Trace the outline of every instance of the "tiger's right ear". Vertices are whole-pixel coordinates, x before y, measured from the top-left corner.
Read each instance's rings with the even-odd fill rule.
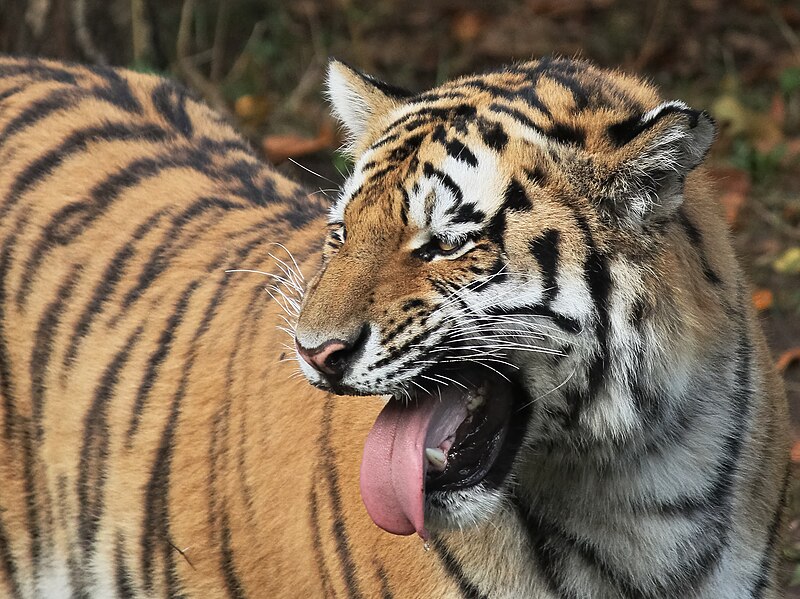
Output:
[[[388,84],[356,70],[342,62],[332,58],[328,64],[327,81],[327,94],[331,103],[334,116],[341,122],[347,134],[346,144],[344,150],[352,155],[364,150],[367,140],[382,126],[386,126],[385,117],[395,108],[402,104],[403,99],[413,96],[412,92]]]

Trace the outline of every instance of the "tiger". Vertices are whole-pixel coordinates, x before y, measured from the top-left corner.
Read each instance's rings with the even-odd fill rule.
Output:
[[[334,59],[328,65],[327,88],[334,116],[342,123],[354,167],[330,204],[264,163],[230,124],[182,86],[155,75],[33,58],[0,58],[0,595],[16,599],[73,597],[632,598],[780,598],[777,569],[789,476],[786,402],[703,162],[716,134],[712,117],[679,101],[663,100],[652,83],[578,59],[546,57],[454,79],[422,93],[398,88]]]

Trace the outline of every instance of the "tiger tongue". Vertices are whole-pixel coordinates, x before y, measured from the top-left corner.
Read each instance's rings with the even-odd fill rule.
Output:
[[[455,432],[468,415],[465,398],[451,391],[439,397],[420,397],[407,406],[396,400],[390,400],[379,415],[366,440],[360,474],[360,485],[362,498],[370,516],[379,527],[394,534],[407,535],[417,532],[424,540],[429,536],[424,526],[425,480],[427,465],[425,447],[436,448]]]

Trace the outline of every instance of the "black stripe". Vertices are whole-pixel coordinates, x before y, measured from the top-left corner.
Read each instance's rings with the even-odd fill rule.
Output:
[[[163,241],[152,250],[149,258],[142,269],[136,284],[126,293],[121,303],[121,310],[126,311],[170,265],[171,260],[192,241],[181,243],[181,234],[187,232],[187,226],[196,219],[210,214],[216,221],[219,217],[219,212],[249,208],[245,204],[215,197],[201,197],[196,200],[185,209],[172,218],[171,225],[163,234]]]
[[[22,599],[22,593],[17,578],[17,569],[15,560],[11,548],[6,530],[2,518],[4,510],[0,506],[0,564],[3,569],[4,578],[6,582],[7,588],[10,592],[10,598],[17,599]]]
[[[124,345],[114,356],[105,369],[94,393],[94,398],[84,420],[84,433],[80,456],[77,484],[77,494],[79,510],[78,525],[78,539],[80,543],[84,571],[91,572],[91,563],[95,553],[95,543],[105,504],[104,487],[107,475],[107,462],[109,455],[110,432],[107,417],[109,406],[115,395],[120,375],[129,360],[131,352],[140,339],[143,332],[143,325],[140,325],[128,338]]]
[[[9,121],[0,133],[0,144],[7,143],[9,138],[39,122],[55,112],[69,108],[88,95],[86,92],[68,88],[68,89],[57,89],[47,96],[30,103],[17,115]]]
[[[518,109],[502,104],[494,102],[489,105],[488,109],[493,112],[504,114],[507,114],[527,127],[544,135],[544,131],[527,116]]]
[[[512,178],[507,187],[504,193],[504,200],[503,209],[509,209],[521,211],[529,211],[532,207],[531,201],[524,188],[517,179]]]
[[[498,122],[490,121],[481,118],[477,120],[478,131],[484,143],[489,147],[499,152],[504,150],[508,142],[509,138],[502,125]]]
[[[70,269],[56,293],[55,298],[47,306],[37,324],[34,346],[32,350],[29,370],[31,383],[31,409],[36,441],[39,446],[44,438],[44,429],[42,423],[47,385],[47,376],[51,374],[50,359],[55,337],[68,302],[72,295],[76,285],[79,280],[82,269],[82,265],[75,265]]]
[[[381,599],[393,599],[394,597],[390,587],[389,582],[388,576],[385,570],[381,564],[376,559],[374,562],[377,571],[377,575],[381,585]]]
[[[25,88],[20,85],[18,86],[13,86],[6,89],[0,92],[0,102],[5,100],[17,93],[23,90]]]
[[[363,596],[359,588],[356,567],[351,553],[350,542],[345,523],[338,478],[338,474],[335,451],[331,441],[333,412],[335,398],[329,394],[326,398],[323,409],[322,426],[318,443],[322,460],[320,470],[324,471],[331,503],[332,519],[332,531],[335,541],[337,554],[341,563],[344,579],[349,597],[356,599]]]
[[[168,169],[190,168],[205,174],[210,154],[200,149],[191,150],[180,156],[169,154],[136,160],[96,185],[90,193],[90,199],[68,204],[53,215],[41,234],[25,264],[25,269],[31,275],[24,278],[16,295],[17,306],[22,307],[35,279],[35,275],[46,254],[60,245],[66,245],[72,242],[126,190],[140,184],[145,179],[158,176]]]
[[[716,286],[721,284],[722,280],[711,267],[704,249],[702,233],[699,230],[689,218],[682,206],[678,211],[678,222],[684,230],[692,245],[695,250],[700,261],[704,276],[711,283]]]
[[[15,230],[6,237],[0,257],[0,393],[3,399],[3,411],[4,415],[3,430],[4,439],[11,439],[17,417],[15,402],[16,392],[12,378],[12,367],[10,359],[10,354],[7,343],[5,306],[6,302],[6,278],[11,267],[12,250],[16,245],[17,238],[27,222],[29,214],[27,211],[18,221]]]
[[[14,63],[0,64],[0,79],[6,79],[17,76],[22,75],[34,80],[50,80],[68,84],[77,85],[77,80],[74,73],[62,68],[50,67],[41,64],[37,64],[37,59],[27,59]]]
[[[170,81],[164,81],[153,90],[151,97],[154,107],[169,125],[181,133],[184,137],[188,138],[192,137],[194,130],[191,120],[186,110],[186,104],[187,96],[186,91],[180,88]]]
[[[525,316],[538,316],[550,318],[554,324],[563,330],[572,334],[578,334],[582,329],[581,323],[572,318],[554,312],[549,308],[545,306],[532,306],[528,307],[522,307],[505,309],[493,307],[486,310],[487,315],[494,316],[504,316],[508,315]]]
[[[233,550],[231,546],[231,531],[227,513],[223,513],[221,525],[221,540],[220,555],[221,561],[220,566],[222,570],[228,594],[232,599],[246,599],[247,595],[243,585],[235,567]]]
[[[194,331],[188,356],[184,360],[179,385],[172,399],[168,420],[164,428],[145,492],[144,518],[140,543],[144,587],[146,592],[153,592],[156,553],[160,547],[165,566],[164,574],[168,592],[177,595],[178,582],[174,560],[175,547],[170,538],[168,492],[175,438],[180,410],[199,349],[199,342],[208,330],[217,313],[218,304],[225,297],[218,289],[206,307],[201,321]],[[206,268],[207,273],[217,272],[229,257],[229,251],[225,250],[217,255]],[[238,251],[237,258],[241,260],[253,249],[267,242],[259,237]],[[198,288],[201,280],[194,280],[185,289],[181,299]],[[217,285],[225,288],[231,279],[224,276]],[[181,312],[179,304],[171,317]]]
[[[316,490],[316,484],[323,479],[317,468],[316,476],[312,478],[311,490],[309,494],[310,516],[310,520],[312,535],[312,545],[317,568],[321,581],[324,597],[333,597],[334,594],[330,579],[330,574],[326,566],[322,549],[318,500]]]
[[[488,599],[487,595],[483,594],[475,584],[466,577],[461,566],[455,557],[448,549],[444,542],[437,537],[433,535],[431,542],[445,569],[449,577],[455,581],[462,596],[466,599]]]
[[[786,469],[778,502],[768,531],[767,538],[760,566],[760,574],[756,580],[752,595],[753,599],[762,599],[773,578],[773,571],[775,567],[776,557],[776,545],[779,539],[779,533],[784,511],[786,509],[788,489],[791,471],[791,463],[787,463]]]
[[[182,322],[187,310],[191,297],[200,285],[200,281],[194,280],[184,290],[175,305],[160,335],[156,348],[151,354],[138,388],[126,435],[126,445],[130,450],[133,442],[133,438],[136,434],[151,390],[159,374],[160,368],[170,353],[177,329]]]
[[[451,193],[456,201],[460,203],[463,199],[463,193],[461,189],[449,175],[440,170],[435,168],[430,162],[425,162],[423,166],[423,171],[425,176],[431,178],[435,178],[445,186]]]
[[[112,258],[92,293],[90,301],[86,305],[73,330],[63,361],[63,369],[65,376],[77,357],[78,350],[82,341],[88,334],[96,317],[102,312],[105,305],[125,273],[129,261],[134,257],[136,249],[135,243],[143,239],[166,213],[165,208],[150,217],[135,230],[130,239]]]
[[[152,124],[138,125],[133,125],[127,123],[110,123],[86,128],[74,131],[56,147],[46,152],[26,167],[15,179],[0,209],[0,218],[4,217],[26,191],[35,186],[73,155],[85,151],[89,143],[123,141],[146,141],[155,142],[164,141],[167,137],[167,133],[157,126]]]
[[[547,305],[554,300],[559,290],[556,277],[559,260],[559,246],[560,234],[558,230],[554,229],[547,229],[538,237],[529,242],[529,248],[539,266],[542,277],[544,291],[543,298]]]
[[[116,539],[114,553],[114,563],[115,585],[116,591],[119,599],[135,599],[136,595],[133,585],[133,579],[126,563],[125,541],[122,533],[118,531]]]

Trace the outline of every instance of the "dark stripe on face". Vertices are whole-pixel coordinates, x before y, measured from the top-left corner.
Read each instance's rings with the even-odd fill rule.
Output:
[[[447,188],[453,196],[456,202],[463,202],[463,193],[461,189],[449,175],[437,169],[429,162],[425,162],[423,166],[423,172],[426,177],[435,178]]]
[[[702,235],[699,230],[689,218],[684,209],[682,207],[678,209],[678,221],[698,255],[705,278],[712,284],[716,286],[721,285],[722,281],[715,271],[711,268],[704,250]]]
[[[474,204],[470,203],[461,203],[454,212],[453,220],[455,223],[462,224],[473,223],[477,225],[481,224],[484,220],[486,216],[484,212],[476,208]],[[452,208],[447,211],[452,213]]]
[[[499,122],[488,121],[484,119],[478,119],[477,123],[478,127],[478,131],[484,143],[489,147],[499,152],[504,150],[508,142],[508,136],[502,126]]]
[[[444,146],[448,155],[455,159],[465,163],[472,167],[478,167],[478,162],[477,158],[458,138],[447,139],[445,128],[443,125],[439,125],[433,132],[432,139]]]
[[[405,160],[413,154],[417,152],[421,144],[425,137],[425,134],[420,133],[409,137],[403,140],[401,144],[390,151],[387,157],[387,161],[394,163],[401,162]]]
[[[165,81],[154,89],[151,96],[153,105],[165,121],[174,129],[180,132],[184,137],[188,138],[192,137],[194,130],[191,120],[186,110],[186,104],[187,96],[185,91],[175,86],[172,82]]]
[[[683,114],[688,116],[690,120],[690,125],[693,129],[697,124],[700,114],[699,112],[694,110],[677,106],[667,106],[658,113],[651,119],[647,121],[642,120],[643,115],[636,114],[618,123],[612,125],[608,127],[608,136],[611,142],[617,147],[621,147],[625,145],[642,133],[650,129],[661,121],[666,116],[678,113]]]
[[[105,502],[104,487],[107,476],[107,462],[109,455],[109,424],[107,418],[109,406],[115,395],[120,374],[125,367],[133,349],[140,339],[143,332],[142,325],[128,339],[123,347],[113,358],[106,368],[94,393],[94,398],[84,421],[84,435],[81,449],[77,485],[77,493],[79,511],[78,524],[78,534],[82,555],[83,570],[87,572],[91,571],[91,563],[95,553],[96,536],[101,522]]]
[[[168,136],[160,127],[148,124],[144,125],[130,125],[130,123],[112,123],[99,126],[95,126],[75,131],[56,147],[45,153],[26,167],[15,179],[0,209],[0,218],[4,217],[26,191],[36,185],[72,156],[79,153],[85,152],[89,143],[123,141],[138,141],[157,142],[164,141]]]
[[[466,599],[488,599],[488,597],[481,592],[478,587],[467,578],[463,571],[461,565],[455,557],[449,550],[444,542],[435,536],[432,536],[432,544],[437,553],[448,576],[454,580],[462,596]]]
[[[556,123],[548,130],[547,135],[558,142],[568,145],[574,145],[583,148],[586,142],[586,131],[576,126],[564,123]]]
[[[531,307],[526,307],[503,309],[494,307],[487,310],[486,313],[491,316],[536,316],[548,318],[557,326],[561,329],[572,334],[577,334],[581,332],[582,328],[581,324],[576,320],[566,316],[556,313],[551,309],[545,306],[533,306]]]
[[[539,266],[542,278],[544,288],[543,299],[548,304],[554,300],[558,292],[558,286],[556,277],[559,259],[559,250],[558,246],[560,237],[559,231],[554,229],[548,229],[543,234],[529,242],[529,248]]]
[[[494,102],[489,105],[489,110],[497,113],[506,114],[510,116],[528,128],[538,132],[544,134],[543,130],[521,111],[512,107]]]
[[[322,460],[320,469],[324,470],[331,504],[332,518],[332,531],[336,544],[336,549],[341,563],[344,579],[349,597],[356,599],[363,597],[359,587],[355,564],[353,560],[342,507],[335,451],[331,441],[331,428],[335,398],[328,393],[323,407],[322,426],[318,443]]]
[[[503,209],[509,209],[521,211],[528,211],[532,209],[532,204],[526,193],[525,189],[518,180],[512,178],[507,187],[504,194],[504,202]]]

